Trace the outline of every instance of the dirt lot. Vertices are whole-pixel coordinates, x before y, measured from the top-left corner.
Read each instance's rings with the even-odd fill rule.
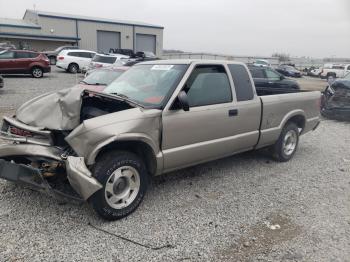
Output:
[[[325,120],[316,131],[302,137],[298,151],[293,160],[286,163],[275,163],[263,152],[251,152],[193,167],[156,178],[152,183],[143,202],[137,211],[127,218],[114,222],[106,222],[97,217],[88,204],[63,203],[39,193],[5,181],[0,180],[0,261],[188,261],[350,261],[350,124]],[[34,79],[27,77],[18,77],[5,78],[5,89],[0,91],[0,114],[12,114],[13,110],[28,99],[44,92],[56,90],[73,85],[78,79],[74,76],[54,69],[54,72],[43,79]],[[324,80],[303,78],[299,80],[304,89],[324,89]]]

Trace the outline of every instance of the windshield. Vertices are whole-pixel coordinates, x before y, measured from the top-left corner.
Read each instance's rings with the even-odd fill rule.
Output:
[[[349,73],[343,77],[345,78],[343,79],[350,80],[350,73]]]
[[[135,65],[114,81],[103,91],[104,93],[115,94],[125,96],[134,101],[145,106],[153,106],[158,107],[162,105],[165,99],[180,80],[186,70],[187,65]]]
[[[107,63],[112,64],[116,61],[117,57],[111,56],[105,56],[95,55],[93,59],[91,60],[94,62]]]
[[[121,75],[124,71],[120,71],[104,70],[98,70],[91,72],[83,81],[83,83],[90,85],[107,85],[109,84]]]

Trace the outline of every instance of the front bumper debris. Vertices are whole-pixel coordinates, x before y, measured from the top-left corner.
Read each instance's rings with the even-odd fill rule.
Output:
[[[66,161],[66,165],[67,175],[69,181],[71,185],[78,194],[85,200],[86,200],[92,195],[103,187],[91,174],[90,170],[86,166],[83,157],[77,157],[69,156]]]
[[[42,176],[40,171],[30,166],[25,165],[21,164],[17,164],[1,159],[0,160],[0,178],[10,181],[30,186],[35,189],[39,191],[43,191],[48,192],[50,191],[50,187],[46,180]]]
[[[53,196],[53,190],[42,174],[42,170],[28,165],[14,163],[11,159],[17,156],[28,157],[32,159],[49,159],[64,162],[66,170],[67,177],[73,189],[85,200],[87,199],[103,187],[91,174],[90,170],[85,166],[84,158],[69,156],[67,158],[59,148],[27,144],[8,144],[0,146],[0,178],[17,183],[28,185],[39,191],[43,191]]]

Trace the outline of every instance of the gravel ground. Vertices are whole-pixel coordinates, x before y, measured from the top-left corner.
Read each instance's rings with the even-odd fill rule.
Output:
[[[143,202],[135,213],[124,219],[114,222],[106,222],[97,217],[88,204],[63,203],[44,195],[0,179],[0,261],[187,261],[350,261],[350,124],[328,120],[323,122],[317,130],[302,137],[297,154],[289,163],[275,163],[263,152],[250,152],[186,169],[157,178],[153,181]],[[0,92],[0,103],[3,114],[11,113],[11,107],[16,107],[27,99],[46,91],[54,91],[53,83],[62,88],[76,83],[74,76],[57,72],[44,79],[36,80],[29,78],[6,78],[6,89]]]

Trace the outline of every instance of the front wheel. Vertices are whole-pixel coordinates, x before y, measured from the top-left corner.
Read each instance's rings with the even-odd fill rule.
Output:
[[[103,155],[96,164],[93,172],[94,176],[104,187],[93,195],[90,200],[95,211],[102,217],[108,220],[116,220],[124,217],[135,211],[143,199],[147,189],[148,181],[148,176],[147,171],[143,162],[138,156],[132,153],[124,151],[112,151]]]
[[[295,123],[289,122],[283,129],[278,140],[272,148],[272,155],[276,161],[284,162],[288,161],[292,158],[296,151],[298,146],[299,140],[299,129]]]

